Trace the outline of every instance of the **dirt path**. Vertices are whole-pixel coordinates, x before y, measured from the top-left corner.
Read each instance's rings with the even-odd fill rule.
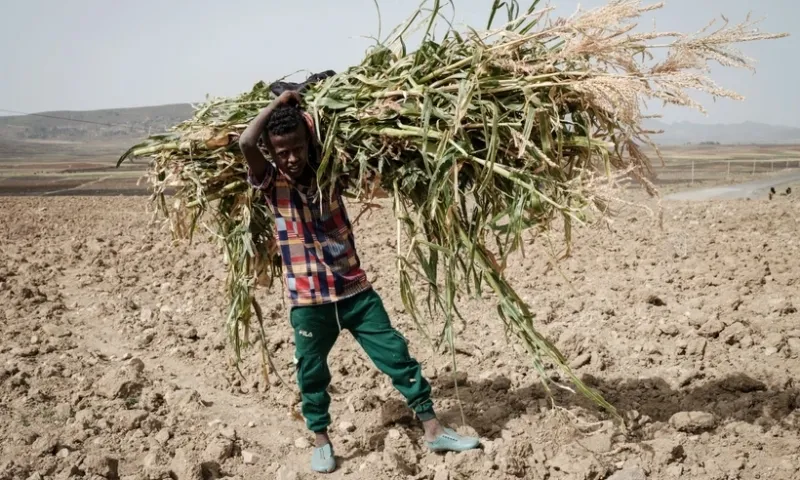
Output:
[[[537,313],[537,324],[573,361],[577,372],[623,411],[623,426],[571,393],[557,388],[553,409],[522,350],[507,341],[490,297],[464,302],[465,323],[457,339],[459,369],[467,374],[459,393],[469,425],[484,438],[484,450],[458,455],[435,456],[422,449],[420,431],[387,380],[377,372],[349,335],[343,335],[331,355],[333,434],[341,469],[326,479],[426,479],[430,480],[544,478],[555,480],[638,479],[800,479],[800,316],[797,312],[800,259],[796,198],[782,197],[771,202],[666,204],[664,231],[638,211],[623,212],[611,228],[579,231],[574,257],[548,270],[548,256],[535,243],[507,272]],[[224,328],[223,266],[217,249],[200,237],[194,245],[172,244],[167,231],[150,224],[143,198],[2,198],[0,224],[0,480],[13,479],[312,479],[307,470],[309,435],[294,415],[296,396],[278,384],[274,374],[265,382],[256,349],[245,351],[242,379],[231,365]],[[357,227],[359,248],[373,283],[434,384],[437,408],[446,422],[458,427],[460,418],[447,355],[432,352],[403,312],[393,273],[392,224],[389,208],[365,217]],[[279,291],[259,297],[268,317],[269,347],[284,378],[293,379],[293,345]]]
[[[769,194],[770,188],[774,187],[778,192],[782,193],[785,191],[785,187],[800,183],[800,171],[792,170],[775,176],[733,185],[698,189],[674,193],[663,197],[667,200],[690,201],[727,200],[742,199],[759,199],[766,198]]]
[[[62,189],[46,192],[41,195],[46,196],[66,195],[69,192],[80,190],[85,188],[102,182],[110,178],[109,176],[104,176],[82,184],[70,188]]]

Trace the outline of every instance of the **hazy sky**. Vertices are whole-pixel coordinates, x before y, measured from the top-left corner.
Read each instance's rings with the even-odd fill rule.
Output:
[[[298,70],[340,70],[359,62],[370,41],[362,37],[378,34],[378,22],[373,0],[68,0],[0,0],[0,108],[29,112],[66,109],[79,110],[199,101],[209,94],[216,96],[238,94],[260,79],[270,81]],[[648,28],[654,18],[660,30],[695,31],[723,13],[733,21],[742,20],[751,9],[755,17],[765,17],[761,30],[792,33],[790,38],[743,46],[744,51],[758,60],[757,73],[716,68],[713,75],[718,82],[747,96],[745,103],[723,100],[714,104],[706,100],[710,117],[674,109],[665,112],[667,121],[741,122],[746,120],[800,126],[800,89],[797,85],[800,74],[800,3],[795,0],[763,0],[757,3],[740,0],[666,0],[666,8],[647,17]],[[456,0],[458,23],[484,27],[491,0]],[[384,34],[416,8],[419,0],[381,0]],[[579,3],[573,0],[551,0],[561,14],[571,14]],[[585,9],[606,3],[602,0],[587,0],[580,3]]]

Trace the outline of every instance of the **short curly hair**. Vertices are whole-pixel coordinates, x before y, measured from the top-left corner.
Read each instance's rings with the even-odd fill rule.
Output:
[[[296,107],[288,105],[280,105],[271,114],[266,126],[266,133],[274,135],[285,135],[294,131],[300,126],[305,126],[305,121],[299,109]]]

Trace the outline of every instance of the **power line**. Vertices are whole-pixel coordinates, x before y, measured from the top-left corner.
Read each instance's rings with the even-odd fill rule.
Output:
[[[37,113],[31,113],[18,111],[7,109],[0,108],[0,111],[10,113],[29,116],[34,116],[53,119],[76,122],[103,126],[114,127],[141,128],[129,125],[119,124],[112,124],[72,118],[62,117],[52,115]]]

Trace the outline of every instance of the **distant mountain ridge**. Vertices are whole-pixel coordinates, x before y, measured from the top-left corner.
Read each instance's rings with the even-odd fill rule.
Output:
[[[141,138],[151,133],[163,132],[171,126],[191,117],[193,110],[190,104],[171,104],[155,106],[85,111],[65,111],[39,112],[35,115],[7,116],[0,116],[0,139],[17,140],[59,140],[82,141]]]
[[[730,145],[745,144],[800,144],[800,128],[752,122],[747,122],[732,124],[703,124],[688,122],[667,123],[656,120],[646,120],[644,125],[653,130],[663,130],[664,133],[652,136],[656,143],[663,145],[677,145],[711,143],[717,143]]]
[[[89,142],[94,140],[127,139],[141,138],[150,133],[162,132],[171,126],[191,117],[193,110],[190,104],[172,104],[155,106],[84,111],[64,111],[42,112],[41,115],[60,118],[49,118],[41,116],[0,116],[0,139],[29,140],[65,140]],[[648,129],[665,131],[652,137],[660,145],[679,145],[709,143],[730,144],[800,144],[800,128],[751,122],[732,124],[702,124],[687,122],[666,123],[658,120],[646,120],[644,124]],[[72,122],[61,118],[77,120]]]

